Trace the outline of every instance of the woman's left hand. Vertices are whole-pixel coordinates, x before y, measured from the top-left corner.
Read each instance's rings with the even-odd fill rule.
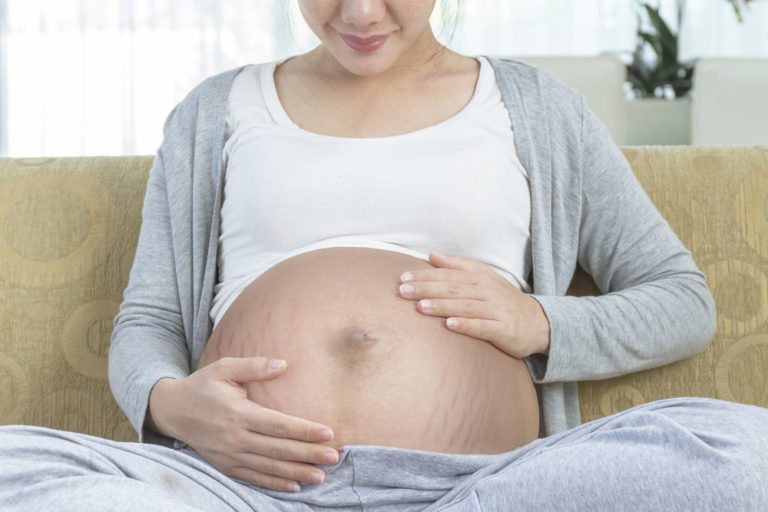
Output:
[[[417,310],[426,315],[446,318],[446,327],[452,331],[486,341],[513,357],[521,359],[535,353],[547,354],[549,350],[549,323],[543,310],[537,301],[520,290],[488,266],[460,256],[429,253],[429,263],[438,268],[404,272],[401,277],[400,297],[417,301]]]

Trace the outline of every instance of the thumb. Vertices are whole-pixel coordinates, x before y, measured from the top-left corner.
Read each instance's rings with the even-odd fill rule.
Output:
[[[271,380],[283,374],[287,367],[287,361],[279,359],[272,359],[261,357],[251,357],[249,358],[223,358],[218,361],[218,370],[220,375],[225,378],[238,383],[243,383],[255,381],[262,381]]]

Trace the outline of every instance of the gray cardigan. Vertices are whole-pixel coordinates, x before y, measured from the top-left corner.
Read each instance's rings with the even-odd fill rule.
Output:
[[[510,117],[518,157],[530,176],[533,296],[540,302],[552,326],[550,356],[535,355],[526,359],[538,389],[542,414],[542,435],[549,435],[580,424],[577,387],[578,380],[600,379],[663,365],[705,349],[715,329],[714,303],[703,277],[690,255],[655,208],[635,178],[629,164],[597,117],[587,108],[583,96],[537,68],[512,60],[490,59]],[[217,251],[223,183],[222,157],[228,89],[240,68],[209,78],[194,89],[171,113],[164,127],[164,139],[151,169],[142,212],[143,219],[133,268],[115,324],[109,354],[109,378],[113,393],[142,440],[166,443],[170,440],[143,429],[150,391],[161,377],[182,378],[195,369],[212,328],[209,315],[217,272]],[[580,298],[564,296],[578,263],[591,275],[604,295]]]

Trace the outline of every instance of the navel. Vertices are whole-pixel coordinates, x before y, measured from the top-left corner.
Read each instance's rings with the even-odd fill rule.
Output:
[[[377,360],[379,340],[375,333],[369,330],[359,326],[349,326],[340,330],[335,338],[336,343],[332,343],[328,346],[333,352],[333,356],[338,359],[342,366],[349,369],[363,370],[367,373],[372,370]]]
[[[363,328],[356,326],[349,326],[351,327],[344,328],[341,333],[341,338],[345,346],[355,348],[367,349],[375,344],[377,340],[373,333]]]

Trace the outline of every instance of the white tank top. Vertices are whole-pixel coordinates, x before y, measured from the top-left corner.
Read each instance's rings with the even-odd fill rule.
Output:
[[[224,149],[225,182],[218,256],[219,274],[211,314],[215,326],[241,291],[266,270],[288,258],[315,249],[333,247],[367,247],[399,252],[427,260],[429,251],[460,255],[486,264],[521,289],[529,292],[530,252],[530,190],[527,173],[517,157],[510,119],[497,86],[493,69],[486,58],[480,57],[481,69],[472,99],[459,113],[440,123],[403,135],[369,138],[346,138],[316,134],[298,127],[281,107],[274,81],[274,70],[281,61],[249,66],[237,76],[231,88],[227,117],[227,139]]]

